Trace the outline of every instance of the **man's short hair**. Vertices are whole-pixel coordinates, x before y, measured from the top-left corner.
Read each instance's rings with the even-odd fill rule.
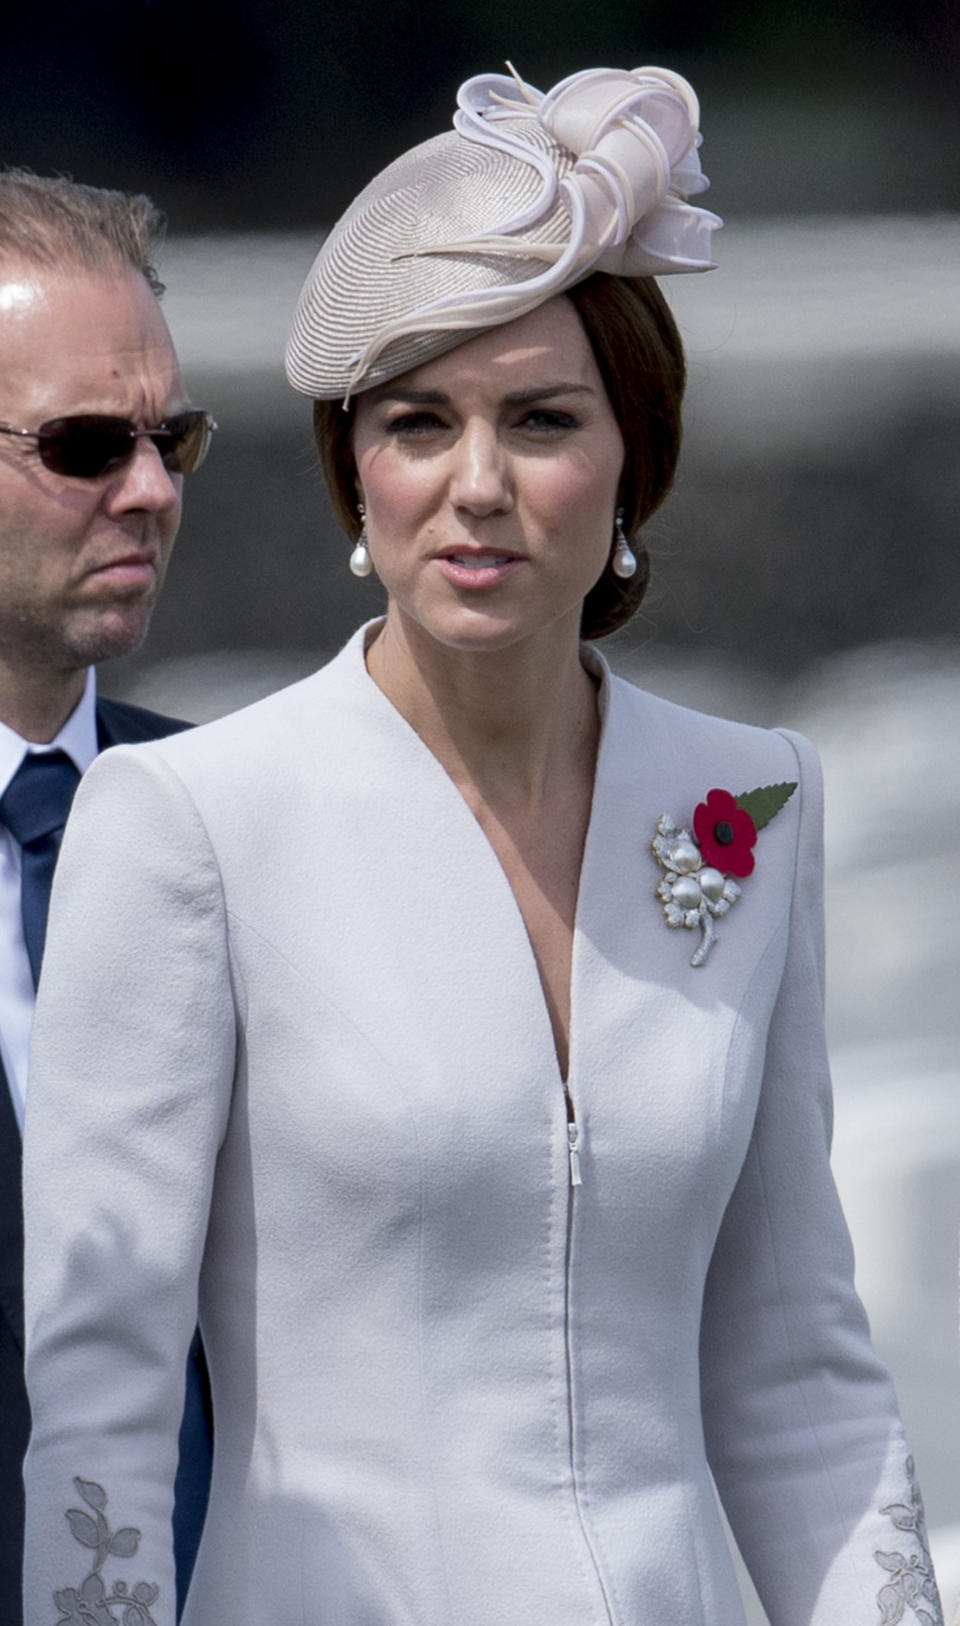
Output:
[[[14,260],[46,269],[76,268],[98,273],[114,273],[119,269],[129,269],[142,274],[158,299],[165,289],[152,264],[165,232],[165,217],[146,195],[124,193],[77,183],[67,178],[38,176],[23,168],[0,169],[0,262]]]

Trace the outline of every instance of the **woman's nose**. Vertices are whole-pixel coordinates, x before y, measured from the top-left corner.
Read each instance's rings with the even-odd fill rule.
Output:
[[[454,460],[450,481],[449,495],[453,505],[480,515],[511,508],[514,501],[509,461],[493,425],[485,423],[472,423],[465,426],[453,453]]]

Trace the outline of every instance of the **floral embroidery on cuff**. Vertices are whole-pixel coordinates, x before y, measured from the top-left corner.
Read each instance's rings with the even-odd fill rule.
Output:
[[[910,1493],[910,1503],[894,1503],[881,1508],[881,1514],[890,1518],[896,1529],[913,1535],[920,1551],[908,1554],[876,1550],[873,1556],[891,1578],[880,1588],[877,1599],[880,1612],[880,1626],[894,1626],[905,1618],[908,1608],[920,1626],[943,1626],[943,1615],[926,1534],[922,1497],[916,1477],[913,1458],[909,1457],[905,1465]]]
[[[651,845],[655,858],[665,873],[657,888],[668,926],[701,930],[701,940],[690,961],[693,968],[703,965],[717,938],[713,920],[726,914],[741,895],[741,888],[732,877],[747,878],[755,868],[754,846],[759,832],[778,813],[797,787],[795,782],[764,786],[737,796],[724,789],[713,788],[693,812],[693,836],[666,814],[661,816]]]
[[[94,1551],[93,1567],[78,1588],[70,1587],[54,1592],[54,1601],[61,1614],[55,1626],[158,1626],[149,1610],[159,1595],[159,1586],[139,1580],[130,1590],[125,1580],[117,1580],[110,1595],[100,1572],[107,1557],[128,1558],[136,1555],[142,1533],[134,1527],[122,1527],[112,1533],[104,1511],[108,1499],[105,1489],[95,1482],[76,1477],[73,1484],[88,1510],[70,1507],[65,1514],[75,1539],[82,1545]],[[122,1616],[113,1613],[111,1606],[122,1607]]]

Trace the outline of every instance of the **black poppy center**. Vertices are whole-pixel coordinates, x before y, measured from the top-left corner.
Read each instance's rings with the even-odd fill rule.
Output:
[[[714,837],[718,844],[726,846],[732,844],[734,840],[734,831],[732,826],[728,821],[722,820],[716,823],[714,829]]]

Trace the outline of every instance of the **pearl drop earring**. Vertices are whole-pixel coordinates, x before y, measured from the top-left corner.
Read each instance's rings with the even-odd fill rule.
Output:
[[[365,509],[363,504],[358,502],[357,508],[361,523],[361,532],[349,559],[349,569],[358,578],[369,576],[373,569],[373,563],[367,542],[365,520]]]
[[[615,543],[612,559],[612,568],[615,575],[622,579],[629,579],[635,574],[638,567],[638,561],[629,544],[623,525],[623,508],[618,508],[615,518]]]

